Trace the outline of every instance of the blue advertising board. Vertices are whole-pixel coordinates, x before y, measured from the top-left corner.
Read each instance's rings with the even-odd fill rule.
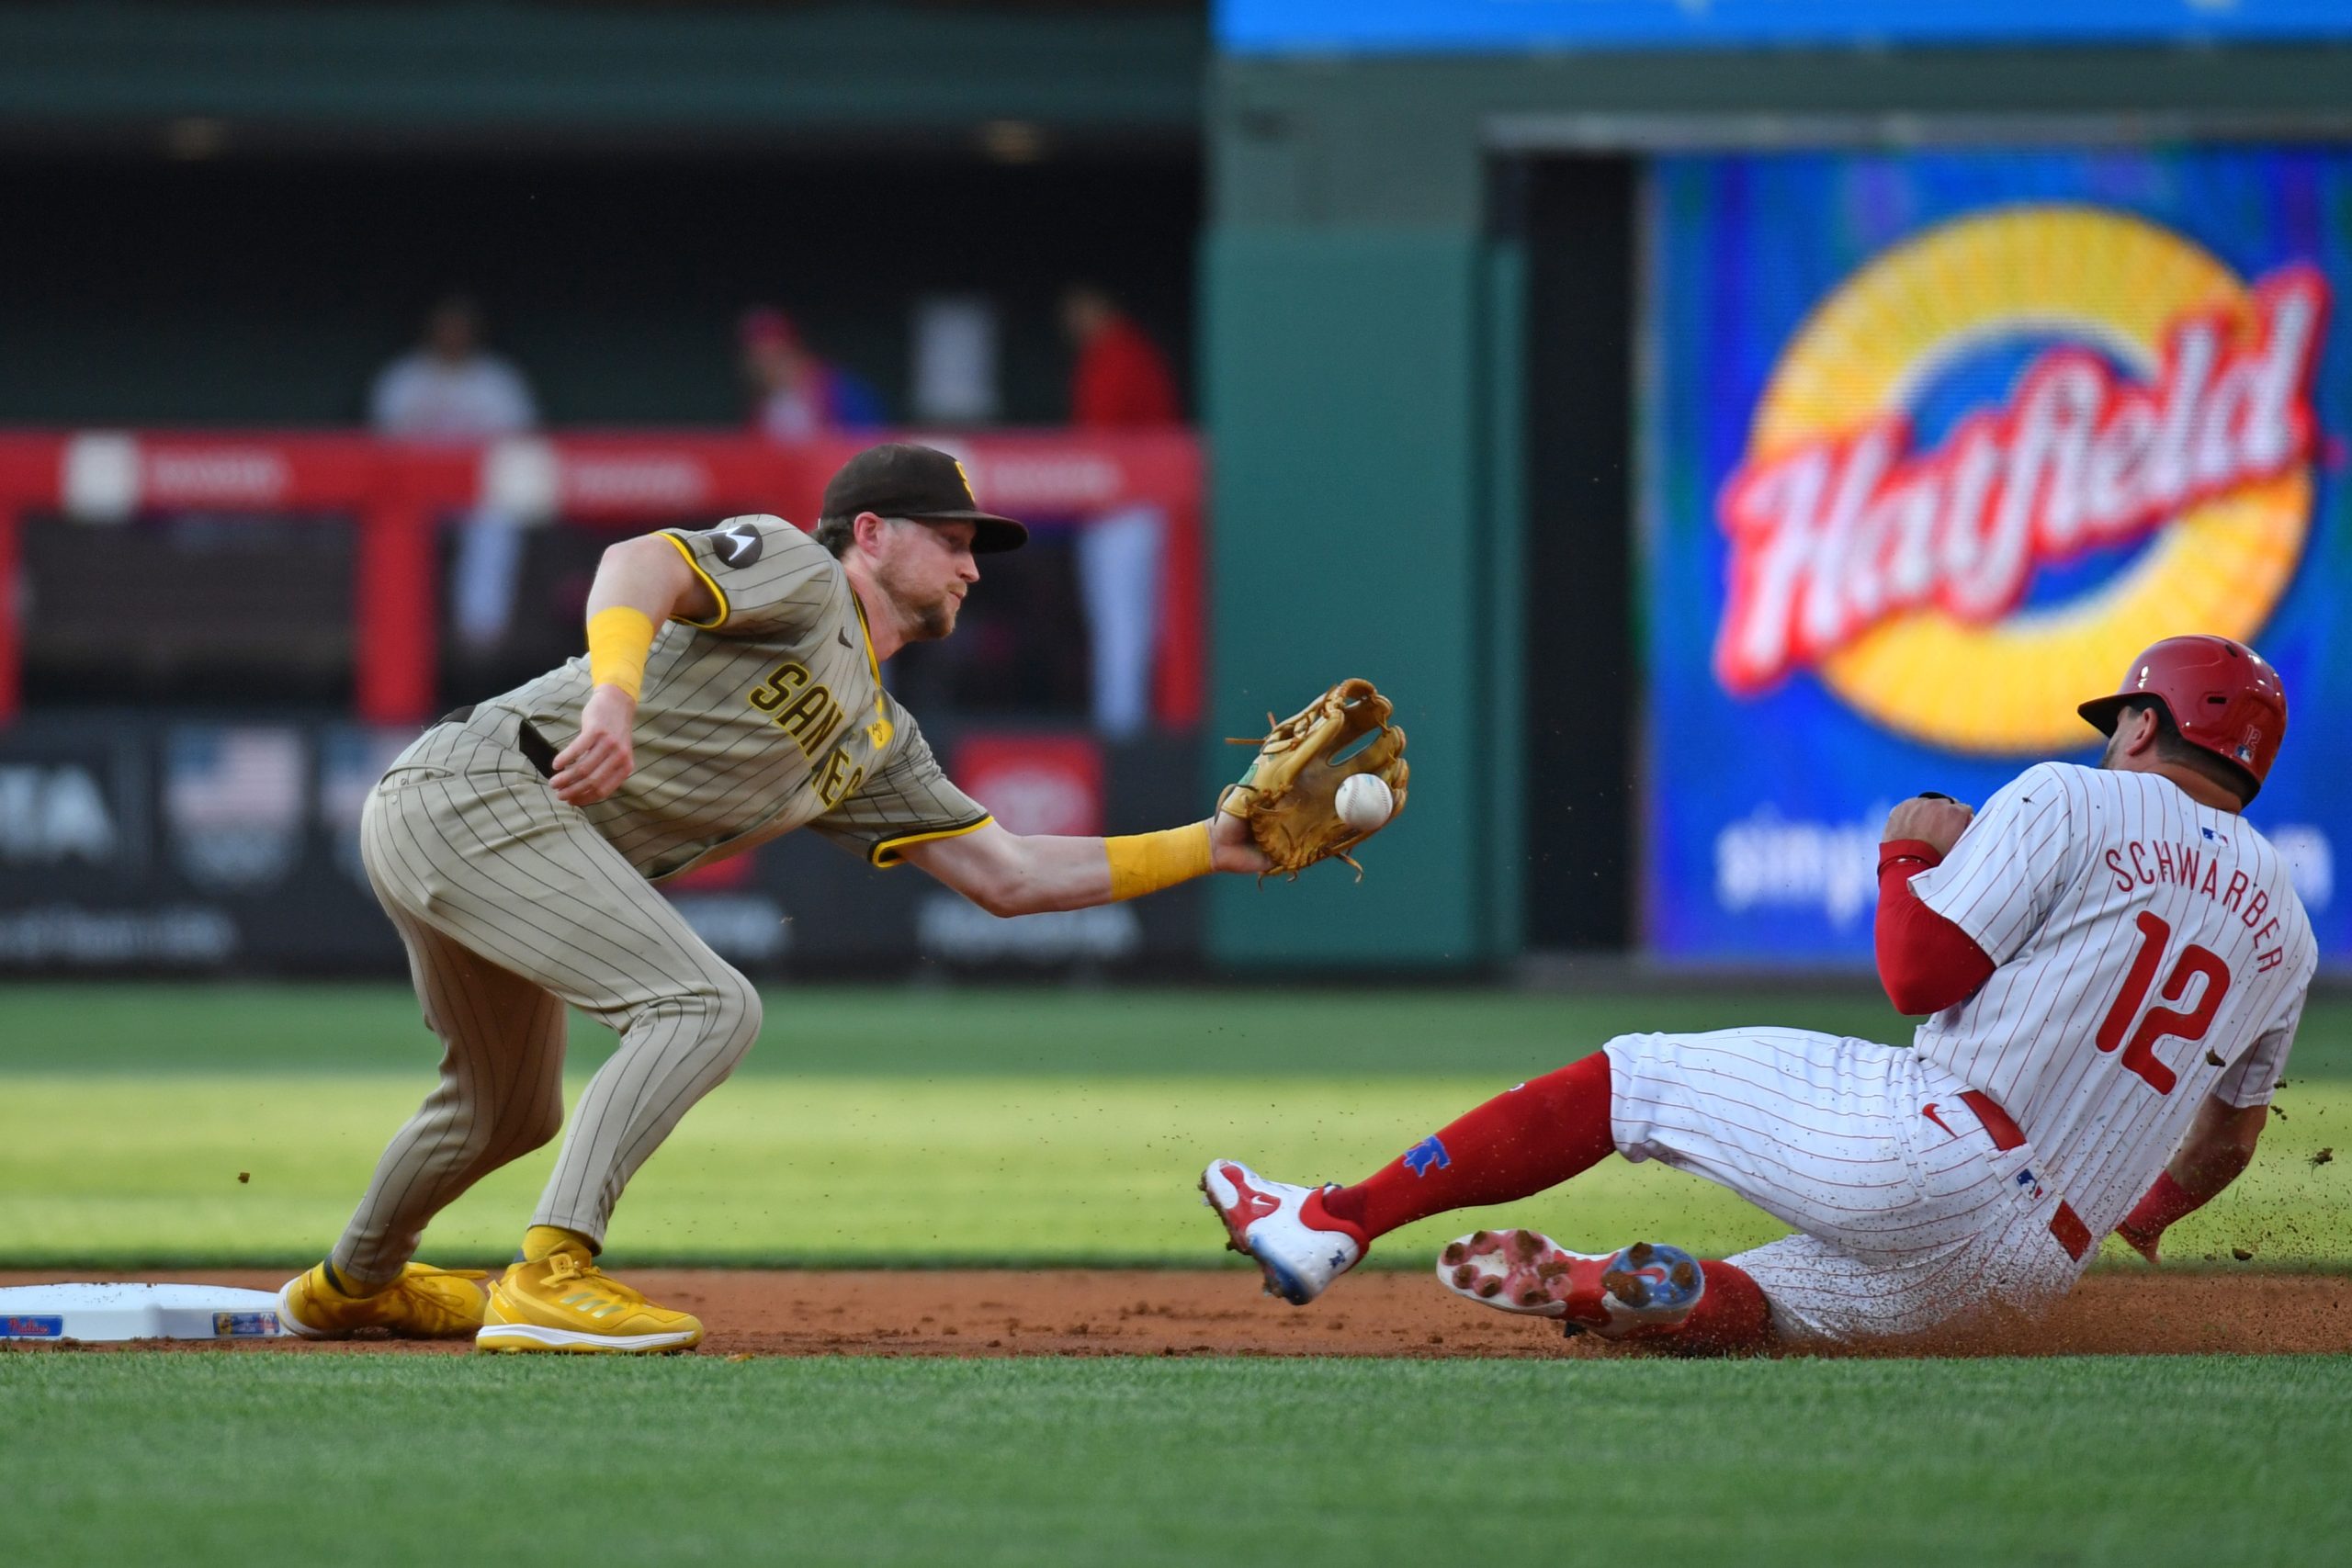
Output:
[[[1228,54],[1417,54],[1848,46],[1865,44],[2064,44],[2269,40],[2352,36],[2352,6],[2339,0],[1216,0],[1213,23],[1219,47]]]
[[[2352,669],[2338,609],[2352,583],[2352,332],[2330,312],[2352,286],[2352,148],[2281,147],[1700,155],[1659,158],[1646,174],[1640,477],[1649,705],[1644,835],[1644,941],[1660,957],[1699,963],[1867,963],[1879,830],[1893,802],[1930,788],[1979,804],[2033,760],[2096,761],[2098,739],[2073,706],[2116,686],[2134,654],[2163,636],[2203,630],[2244,638],[2278,666],[2291,703],[2286,747],[2250,817],[2287,854],[2328,960],[2352,962],[2352,903],[2335,885],[2336,850],[2352,844]]]

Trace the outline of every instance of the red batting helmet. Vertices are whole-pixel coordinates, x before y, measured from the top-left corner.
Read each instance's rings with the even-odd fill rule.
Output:
[[[2245,797],[2250,801],[2265,780],[2284,738],[2288,716],[2283,686],[2277,671],[2245,645],[2214,635],[2189,635],[2165,638],[2151,646],[2133,661],[2118,694],[2080,704],[2078,713],[2104,734],[2112,734],[2129,700],[2141,695],[2158,699],[2183,739],[2245,773],[2249,785]]]

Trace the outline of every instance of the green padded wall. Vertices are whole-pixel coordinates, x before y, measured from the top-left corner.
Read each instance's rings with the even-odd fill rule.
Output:
[[[1361,673],[1394,694],[1409,737],[1413,803],[1367,851],[1364,883],[1331,862],[1291,885],[1222,879],[1213,892],[1211,957],[1228,966],[1309,964],[1453,968],[1485,963],[1497,942],[1497,795],[1482,779],[1483,759],[1514,699],[1498,694],[1489,642],[1498,547],[1482,452],[1490,266],[1471,231],[1338,227],[1309,230],[1226,229],[1206,248],[1204,407],[1213,454],[1213,735],[1258,735],[1269,708],[1285,714],[1332,680]],[[1216,748],[1208,765],[1219,782],[1235,776],[1246,757],[1239,749]]]
[[[172,146],[171,122],[188,117],[212,121],[200,136],[234,152],[255,147],[357,148],[489,145],[501,152],[572,144],[648,151],[665,142],[707,152],[740,144],[813,152],[831,137],[883,135],[901,141],[968,141],[984,121],[1017,118],[1079,138],[1190,139],[1198,123],[1206,17],[1178,6],[1057,9],[876,3],[598,5],[505,0],[356,0],[303,6],[275,0],[79,0],[0,7],[0,141],[87,140],[109,130],[123,147]]]

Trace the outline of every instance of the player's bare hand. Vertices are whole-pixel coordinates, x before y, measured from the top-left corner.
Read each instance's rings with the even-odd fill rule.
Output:
[[[1922,840],[1933,846],[1939,854],[1948,854],[1973,819],[1973,808],[1966,804],[1939,796],[1922,796],[1903,801],[1891,810],[1881,841]]]
[[[1272,862],[1257,847],[1246,823],[1239,818],[1219,810],[1209,819],[1213,870],[1219,872],[1262,874],[1272,869]]]
[[[551,783],[557,797],[578,807],[604,800],[617,791],[633,771],[632,733],[637,702],[618,685],[600,684],[593,690],[583,707],[580,734],[557,755]]]

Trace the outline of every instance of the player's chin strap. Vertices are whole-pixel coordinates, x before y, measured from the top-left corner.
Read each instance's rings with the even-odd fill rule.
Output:
[[[1171,886],[1208,874],[1213,868],[1213,848],[1207,821],[1152,833],[1105,838],[1104,843],[1110,869],[1113,901],[1121,901]]]

